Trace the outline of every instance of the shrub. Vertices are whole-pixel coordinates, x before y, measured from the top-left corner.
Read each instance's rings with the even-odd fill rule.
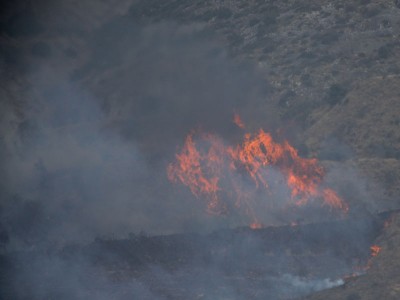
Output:
[[[380,47],[378,50],[378,57],[381,59],[385,59],[389,57],[392,53],[394,48],[396,45],[393,43],[389,43],[385,45]]]
[[[226,8],[219,8],[215,13],[216,17],[222,19],[227,19],[231,17],[232,15],[232,13],[230,9]]]
[[[336,105],[338,103],[346,96],[347,92],[348,92],[346,87],[342,85],[338,84],[334,84],[332,85],[331,85],[326,96],[326,101],[332,106]]]

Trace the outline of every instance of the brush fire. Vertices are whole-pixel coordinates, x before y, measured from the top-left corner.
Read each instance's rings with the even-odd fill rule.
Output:
[[[261,259],[265,264],[261,273],[270,268],[270,272],[274,272],[275,262],[269,261],[265,257],[280,257],[273,251],[281,247],[288,253],[284,259],[290,273],[299,276],[293,268],[298,263],[290,263],[293,258],[306,261],[310,259],[319,261],[317,265],[308,264],[306,277],[290,277],[292,286],[299,278],[305,282],[301,283],[321,282],[322,275],[337,279],[322,288],[327,288],[344,284],[347,279],[364,274],[372,265],[372,259],[378,255],[381,249],[378,245],[370,245],[384,224],[361,218],[354,220],[348,219],[349,205],[335,190],[326,183],[326,171],[316,158],[305,158],[300,156],[298,151],[286,140],[277,139],[270,133],[262,129],[252,133],[246,131],[247,127],[238,114],[234,113],[233,122],[240,130],[242,136],[236,144],[228,143],[216,134],[193,129],[186,137],[183,145],[175,155],[175,160],[167,166],[167,178],[172,182],[186,187],[198,199],[203,201],[207,212],[215,216],[235,215],[247,220],[247,225],[260,239],[258,243],[266,254]],[[330,223],[299,224],[301,214],[308,210],[327,213],[337,220]],[[287,225],[278,227],[265,225],[262,215],[269,211],[275,211],[288,216]],[[225,254],[235,250],[228,250],[223,242]],[[266,241],[271,241],[273,245],[269,245]],[[312,289],[318,290],[314,285]],[[248,260],[243,257],[242,261]]]
[[[378,255],[381,250],[381,249],[382,248],[377,245],[373,245],[370,247],[371,251],[371,256],[374,257]]]
[[[247,217],[251,228],[262,228],[261,215],[263,210],[275,210],[279,208],[294,210],[296,207],[319,206],[342,216],[347,214],[349,206],[334,190],[324,185],[325,171],[315,158],[301,158],[296,150],[288,141],[276,142],[270,133],[261,129],[255,133],[245,133],[240,143],[236,145],[225,145],[224,141],[216,135],[199,131],[193,131],[186,137],[183,147],[176,155],[176,160],[168,166],[167,171],[169,180],[175,183],[180,183],[188,187],[195,196],[205,201],[208,212],[215,215],[224,215],[232,212]],[[239,128],[244,129],[245,125],[238,114],[235,113],[233,121]]]

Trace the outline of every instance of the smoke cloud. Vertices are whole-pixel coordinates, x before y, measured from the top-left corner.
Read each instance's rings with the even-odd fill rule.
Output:
[[[145,229],[150,232],[172,232],[190,228],[205,218],[199,205],[184,198],[193,199],[190,195],[175,195],[166,179],[166,163],[172,159],[176,147],[190,130],[199,126],[216,131],[230,139],[237,133],[232,121],[233,110],[249,107],[251,111],[266,98],[266,84],[250,66],[235,64],[201,26],[179,26],[175,24],[139,25],[123,17],[104,25],[90,35],[86,46],[92,53],[88,61],[72,73],[63,67],[52,65],[52,58],[39,64],[32,58],[29,71],[19,75],[28,85],[17,108],[13,102],[4,103],[7,109],[3,119],[2,172],[4,176],[3,191],[7,197],[3,206],[5,226],[23,239],[35,239],[34,232],[39,225],[40,240],[92,238],[98,235],[125,235],[129,232],[138,232]],[[31,210],[35,211],[36,217],[31,219]],[[24,219],[31,220],[24,226]]]
[[[207,215],[204,204],[193,196],[187,188],[172,186],[167,178],[166,167],[190,130],[199,129],[218,135],[228,144],[238,141],[243,132],[232,121],[233,114],[238,112],[249,130],[263,128],[273,132],[279,125],[278,117],[269,101],[271,89],[260,70],[250,63],[234,59],[204,24],[180,24],[173,22],[136,22],[128,12],[128,0],[107,14],[114,1],[107,6],[89,1],[68,22],[66,17],[55,18],[62,10],[42,1],[37,7],[22,0],[4,16],[2,33],[10,39],[1,42],[2,63],[0,101],[0,230],[1,264],[5,269],[6,278],[0,277],[0,289],[4,288],[4,297],[16,299],[166,299],[150,282],[176,288],[175,282],[192,290],[191,295],[200,299],[217,298],[242,299],[235,288],[237,281],[225,277],[225,259],[207,265],[192,277],[153,265],[144,271],[142,279],[134,276],[127,280],[114,277],[113,268],[106,268],[82,247],[96,239],[114,240],[131,236],[146,239],[147,235],[186,232],[204,233],[220,228],[244,225],[243,219],[235,215],[219,218]],[[292,297],[343,284],[326,279],[311,281],[300,276],[276,274],[275,278],[263,278],[271,287],[269,297],[276,295]],[[259,264],[266,255],[256,239],[251,249],[260,260],[252,260],[253,265]],[[277,198],[284,198],[289,192],[280,186]],[[106,258],[115,257],[113,251],[104,250]],[[234,252],[227,263],[239,260]],[[333,173],[328,179],[334,181],[339,175]],[[265,219],[280,219],[265,213]],[[127,264],[120,267],[135,273]],[[290,294],[281,295],[288,285]],[[271,174],[281,181],[281,174]],[[80,249],[68,252],[69,247]]]

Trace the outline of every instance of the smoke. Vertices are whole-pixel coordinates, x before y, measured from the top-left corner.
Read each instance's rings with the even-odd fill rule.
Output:
[[[249,63],[234,60],[211,32],[202,24],[179,24],[172,22],[137,23],[129,14],[114,16],[110,17],[88,30],[84,20],[76,20],[71,24],[59,20],[54,24],[55,29],[22,38],[26,49],[37,48],[38,42],[50,49],[50,53],[37,56],[37,51],[23,51],[17,59],[26,63],[25,69],[16,72],[17,82],[6,78],[1,131],[2,173],[5,179],[2,183],[3,202],[2,207],[3,222],[12,239],[26,242],[56,240],[60,244],[74,240],[88,240],[100,235],[120,237],[132,232],[168,233],[186,231],[207,231],[223,226],[242,225],[244,220],[233,217],[218,220],[205,214],[204,203],[195,199],[187,189],[173,186],[167,180],[166,167],[190,130],[198,128],[221,137],[226,144],[235,144],[241,139],[242,131],[232,121],[234,113],[239,113],[250,132],[262,127],[272,132],[279,125],[277,115],[269,101],[271,90],[262,73]],[[288,191],[277,186],[278,199],[287,198]],[[47,10],[59,13],[54,6],[48,6]],[[278,174],[273,176],[276,182],[282,181]],[[265,224],[272,217],[264,214]],[[44,18],[48,23],[55,18]]]
[[[2,153],[3,192],[6,196],[2,208],[4,225],[11,234],[12,242],[50,241],[61,244],[67,241],[88,240],[99,235],[125,236],[129,233],[144,230],[155,233],[180,231],[197,227],[206,217],[199,205],[184,198],[193,199],[189,194],[177,195],[166,180],[166,163],[172,159],[175,148],[191,128],[202,126],[213,129],[229,138],[236,134],[231,118],[234,110],[243,107],[258,105],[265,96],[266,85],[250,66],[235,64],[200,25],[180,26],[175,24],[137,25],[126,17],[119,17],[87,35],[86,49],[92,53],[86,63],[71,70],[61,65],[54,65],[53,57],[39,61],[29,57],[29,72],[20,73],[21,79],[27,86],[23,93],[17,92],[19,103],[5,102]]]
[[[230,139],[235,133],[235,127],[232,121],[233,111],[240,110],[246,121],[251,120],[252,127],[261,120],[266,126],[274,124],[276,118],[271,112],[261,115],[258,111],[268,100],[269,87],[267,83],[250,64],[235,62],[229,57],[226,51],[202,25],[179,25],[172,23],[163,23],[146,26],[142,28],[136,24],[126,24],[127,20],[119,20],[104,26],[99,32],[100,38],[95,34],[93,38],[96,48],[89,66],[93,65],[92,72],[101,75],[101,82],[92,79],[90,72],[85,70],[78,75],[88,79],[84,81],[103,99],[102,104],[110,119],[110,123],[127,139],[134,139],[149,146],[146,150],[147,156],[156,156],[181,142],[190,129],[200,127],[220,134]],[[113,65],[114,72],[104,71],[109,65]],[[124,35],[115,36],[116,32],[124,32]],[[108,35],[108,40],[104,41],[103,35]],[[125,30],[129,26],[134,28],[131,30]],[[101,65],[97,64],[99,60],[103,61]]]
[[[12,277],[7,279],[9,284],[3,292],[4,296],[8,296],[13,299],[46,299],[50,298],[65,299],[130,299],[140,297],[140,299],[162,299],[152,293],[146,286],[135,280],[128,281],[122,284],[112,280],[85,259],[80,259],[76,257],[70,258],[62,258],[58,255],[30,253],[12,257],[14,262],[19,268],[18,272],[8,273],[8,275]]]
[[[6,213],[12,209],[16,215],[11,214],[5,217],[12,222],[15,217],[21,227],[25,218],[23,210],[15,206],[20,202],[23,207],[30,203],[33,210],[37,211],[37,219],[32,221],[47,228],[46,240],[61,234],[63,239],[70,240],[86,234],[111,233],[106,229],[112,226],[114,231],[123,224],[117,224],[108,216],[113,215],[130,221],[129,213],[126,209],[129,202],[139,198],[136,190],[132,187],[132,183],[146,177],[146,169],[135,146],[122,141],[118,136],[101,132],[102,113],[92,98],[53,73],[45,71],[35,78],[34,87],[38,99],[31,111],[24,111],[25,118],[18,126],[18,134],[7,145],[7,155],[3,164],[6,191],[12,198],[5,206]],[[31,236],[36,224],[28,224],[29,231],[23,233]]]
[[[343,280],[319,279],[313,279],[285,274],[279,277],[265,276],[250,288],[245,278],[240,280],[237,276],[229,276],[219,268],[213,267],[196,268],[189,270],[185,269],[173,272],[154,266],[142,272],[141,278],[120,279],[117,274],[106,274],[114,280],[107,279],[105,272],[93,267],[84,260],[72,259],[67,259],[49,255],[43,256],[34,256],[34,261],[25,261],[19,257],[15,257],[23,271],[14,276],[11,286],[17,291],[13,296],[17,299],[42,299],[48,297],[55,297],[59,299],[130,299],[134,298],[147,299],[180,299],[186,297],[193,299],[199,298],[212,299],[246,299],[250,297],[257,299],[273,298],[280,299],[291,299],[325,289],[343,285]]]
[[[222,260],[201,269],[192,277],[155,266],[143,272],[144,280],[116,278],[89,255],[63,256],[66,245],[88,243],[97,238],[117,239],[140,233],[163,234],[187,231],[208,232],[216,228],[243,225],[242,220],[236,216],[217,219],[205,213],[203,205],[186,188],[176,189],[167,181],[166,166],[173,159],[177,147],[192,128],[200,128],[219,135],[229,144],[242,134],[232,121],[233,113],[238,112],[249,129],[266,128],[273,131],[278,125],[277,115],[269,101],[270,87],[259,71],[252,64],[235,61],[203,24],[178,24],[174,22],[156,22],[149,24],[135,22],[121,5],[107,15],[107,5],[90,3],[88,11],[70,8],[72,22],[65,17],[56,20],[52,13],[59,14],[62,10],[42,3],[36,7],[23,1],[18,6],[16,15],[4,19],[1,32],[11,39],[0,40],[3,66],[0,108],[0,246],[3,253],[0,263],[7,266],[6,279],[1,278],[0,288],[7,287],[10,298],[19,299],[129,299],[164,299],[160,290],[147,283],[152,282],[174,288],[185,286],[193,288],[193,297],[201,298],[210,291],[216,291],[210,298],[243,299],[235,288],[237,281],[226,278]],[[278,290],[268,296],[283,292],[287,284],[295,296],[341,284],[327,280],[315,281],[278,274],[274,279],[266,278],[269,287],[279,278]],[[257,253],[251,261],[256,266],[265,255],[256,241],[253,250]],[[106,256],[114,256],[113,251],[104,250]],[[236,252],[229,262],[237,261]],[[287,195],[287,191],[279,187],[281,194]],[[279,174],[271,174],[280,181]],[[37,16],[48,16],[42,20]]]
[[[284,274],[280,280],[282,285],[287,286],[287,285],[291,287],[291,289],[287,289],[291,294],[285,295],[290,297],[309,294],[312,292],[316,292],[325,289],[336,287],[344,284],[344,281],[341,279],[333,280],[328,278],[322,279],[316,279],[312,280],[295,276],[288,274]]]

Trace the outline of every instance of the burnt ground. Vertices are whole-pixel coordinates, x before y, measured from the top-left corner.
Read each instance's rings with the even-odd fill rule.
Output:
[[[364,274],[371,257],[370,247],[381,233],[388,214],[382,214],[369,218],[334,221],[324,223],[274,227],[259,229],[242,228],[219,230],[207,235],[191,233],[159,236],[132,235],[127,239],[99,239],[85,246],[69,246],[56,253],[16,253],[2,257],[2,267],[6,268],[36,271],[37,284],[43,286],[43,292],[39,298],[32,294],[30,299],[51,299],[68,286],[69,276],[61,275],[45,265],[35,270],[35,264],[41,263],[41,259],[58,261],[63,266],[85,262],[87,269],[72,274],[85,285],[85,296],[95,297],[99,285],[90,277],[106,280],[108,297],[115,299],[128,299],[140,297],[144,299],[294,299],[329,287],[348,285],[347,278]],[[6,283],[11,278],[2,278],[3,298],[23,299],[31,287],[28,282],[17,276],[20,285],[16,286],[13,280],[8,287]],[[78,290],[73,290],[62,297],[81,297]],[[21,289],[25,292],[19,292],[12,289]]]

